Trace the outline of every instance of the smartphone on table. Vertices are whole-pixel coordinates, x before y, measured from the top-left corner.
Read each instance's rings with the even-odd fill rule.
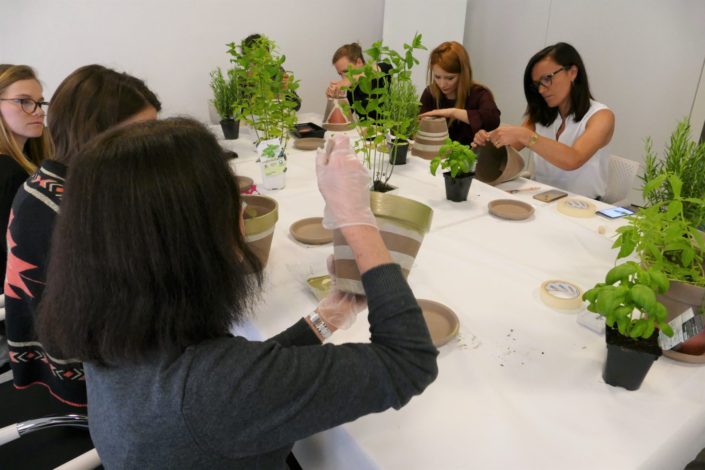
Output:
[[[615,219],[631,215],[635,213],[633,210],[623,207],[613,207],[596,211],[596,214],[611,219]]]
[[[551,202],[564,197],[568,195],[566,192],[558,190],[553,189],[539,193],[532,197],[543,202]]]

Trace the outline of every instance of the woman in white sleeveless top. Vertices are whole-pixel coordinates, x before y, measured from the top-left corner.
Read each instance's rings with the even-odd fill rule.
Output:
[[[534,178],[538,181],[581,195],[598,199],[603,196],[606,190],[608,175],[608,146],[614,131],[615,120],[613,112],[604,105],[593,100],[589,88],[587,75],[582,59],[574,47],[566,43],[557,43],[540,51],[531,58],[524,72],[524,90],[527,101],[526,119],[521,126],[503,126],[491,132],[481,131],[475,134],[473,146],[484,145],[489,141],[496,146],[512,145],[517,151],[528,146],[532,151],[535,164]]]

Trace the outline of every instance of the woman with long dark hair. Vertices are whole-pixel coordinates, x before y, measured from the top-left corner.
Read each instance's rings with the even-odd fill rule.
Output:
[[[474,81],[468,52],[460,43],[449,41],[441,44],[430,53],[428,67],[428,85],[421,97],[420,117],[443,117],[447,119],[450,139],[469,146],[476,133],[483,130],[490,131],[496,128],[500,122],[500,112],[489,89]]]
[[[322,340],[338,327],[350,324],[356,313],[351,297],[334,291],[316,310],[268,341],[256,342],[229,335],[230,325],[244,318],[258,289],[257,278],[249,275],[258,263],[242,239],[239,187],[214,136],[195,121],[181,118],[135,124],[110,131],[96,140],[74,159],[52,247],[48,281],[38,327],[41,340],[50,353],[84,360],[87,379],[90,431],[100,457],[107,468],[281,468],[295,441],[366,414],[403,406],[435,379],[437,350],[433,347],[421,311],[397,264],[393,264],[379,233],[369,206],[368,174],[351,149],[347,137],[339,136],[317,159],[318,185],[326,203],[325,225],[339,228],[353,251],[368,298],[371,344],[321,345]],[[88,229],[76,230],[77,223]]]
[[[64,192],[64,182],[73,158],[92,138],[111,127],[137,121],[155,118],[162,104],[140,79],[97,65],[88,65],[75,70],[60,84],[53,96],[47,118],[49,129],[55,145],[55,155],[43,162],[17,194],[14,200],[7,236],[9,250],[5,285],[6,307],[6,322],[14,384],[17,389],[43,385],[58,400],[70,406],[86,407],[86,395],[83,366],[73,358],[47,355],[37,338],[34,326],[37,309],[46,285],[46,274],[51,236]],[[82,222],[73,228],[78,231],[88,230]]]
[[[586,69],[577,50],[569,44],[561,42],[544,48],[532,57],[526,67],[524,75],[524,91],[527,101],[526,119],[522,125],[501,127],[492,132],[478,132],[474,139],[474,145],[484,145],[490,141],[496,146],[512,145],[517,150],[527,147],[531,148],[534,164],[534,178],[538,181],[585,196],[598,199],[603,196],[607,188],[609,145],[614,131],[615,119],[613,112],[603,104],[593,100],[589,87]]]

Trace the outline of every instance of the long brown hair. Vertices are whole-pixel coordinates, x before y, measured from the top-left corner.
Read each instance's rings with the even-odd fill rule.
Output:
[[[93,137],[151,106],[159,111],[162,105],[156,96],[143,81],[126,73],[121,73],[99,65],[94,64],[81,67],[64,79],[53,95],[47,121],[56,149],[54,159],[68,166],[73,155],[79,152],[84,145]]]
[[[473,80],[469,56],[465,48],[460,43],[453,41],[449,41],[441,44],[434,49],[429,56],[428,71],[428,84],[432,95],[436,102],[436,106],[440,108],[440,101],[442,93],[433,79],[433,66],[437,65],[446,72],[459,75],[455,104],[456,108],[465,108],[465,103],[470,91],[475,84]]]
[[[73,158],[59,217],[52,242],[47,282],[38,318],[38,335],[47,350],[54,355],[107,364],[137,361],[154,351],[181,351],[192,344],[227,335],[231,324],[244,318],[259,290],[261,280],[260,265],[255,254],[247,247],[239,224],[240,196],[235,176],[222,155],[222,150],[215,137],[201,124],[185,117],[114,127],[90,142]]]
[[[29,174],[35,171],[37,166],[46,158],[52,157],[53,152],[53,145],[47,129],[45,128],[41,136],[27,139],[24,148],[20,148],[16,142],[11,132],[0,115],[0,154],[6,154],[12,158]],[[39,82],[33,69],[26,65],[22,65],[0,64],[0,95],[11,85],[16,82],[23,80],[34,80]]]

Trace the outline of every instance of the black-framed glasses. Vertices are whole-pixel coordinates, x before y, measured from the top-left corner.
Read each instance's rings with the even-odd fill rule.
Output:
[[[24,112],[28,114],[33,114],[39,106],[42,111],[46,111],[45,107],[46,108],[49,104],[49,102],[43,101],[36,101],[30,98],[8,98],[4,99],[0,99],[0,101],[11,101],[19,105]]]
[[[533,82],[532,85],[535,90],[539,91],[541,85],[547,88],[551,86],[553,78],[555,75],[562,71],[567,70],[567,66],[563,66],[552,73],[541,76],[538,81]]]

